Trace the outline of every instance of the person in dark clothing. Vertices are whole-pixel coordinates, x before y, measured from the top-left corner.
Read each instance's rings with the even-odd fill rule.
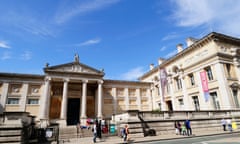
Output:
[[[175,125],[175,131],[176,135],[181,134],[181,125],[179,121],[175,121],[174,127]]]
[[[226,131],[226,123],[227,123],[225,119],[223,118],[221,121],[221,123],[223,127],[223,131]]]
[[[96,120],[93,127],[92,126],[93,138],[93,142],[96,143],[97,133],[98,125]]]
[[[97,130],[97,134],[98,138],[100,138],[101,140],[102,136],[102,131],[101,124],[101,120],[99,120]]]
[[[192,135],[192,131],[191,127],[190,120],[187,119],[185,122],[185,124],[188,136],[191,135]]]

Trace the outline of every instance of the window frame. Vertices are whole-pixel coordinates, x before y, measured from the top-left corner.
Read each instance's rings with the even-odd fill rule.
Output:
[[[206,67],[205,70],[209,81],[215,80],[214,79],[211,67]]]

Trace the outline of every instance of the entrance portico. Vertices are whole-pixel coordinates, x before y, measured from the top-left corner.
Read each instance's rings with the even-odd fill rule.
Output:
[[[102,114],[102,89],[103,79],[104,73],[102,72],[75,61],[76,62],[55,66],[51,67],[47,67],[44,69],[47,76],[46,77],[45,84],[43,88],[43,93],[42,97],[43,101],[40,108],[40,119],[57,120],[65,121],[67,125],[74,125],[79,121],[85,122],[86,118],[95,118],[102,119],[103,115]]]

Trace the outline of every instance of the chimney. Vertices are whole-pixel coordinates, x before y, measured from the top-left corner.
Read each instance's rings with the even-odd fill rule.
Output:
[[[154,67],[154,64],[150,64],[150,69],[151,71]]]
[[[158,61],[158,65],[161,65],[164,60],[163,58],[159,58]]]
[[[178,44],[177,47],[178,54],[179,53],[183,50],[183,44]]]
[[[193,44],[197,41],[197,39],[190,37],[186,39],[186,41],[187,47],[191,46]]]

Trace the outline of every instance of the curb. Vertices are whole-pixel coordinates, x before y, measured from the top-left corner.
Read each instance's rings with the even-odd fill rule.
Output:
[[[181,139],[185,138],[189,138],[202,137],[207,136],[222,135],[233,134],[240,133],[240,131],[235,131],[237,132],[222,133],[208,134],[203,135],[205,134],[202,135],[196,135],[183,137],[179,137],[167,138],[163,139],[165,138],[158,139],[148,140],[134,141],[133,142],[133,143],[137,143],[150,142],[158,141],[165,140]],[[123,143],[118,143],[121,144]]]

